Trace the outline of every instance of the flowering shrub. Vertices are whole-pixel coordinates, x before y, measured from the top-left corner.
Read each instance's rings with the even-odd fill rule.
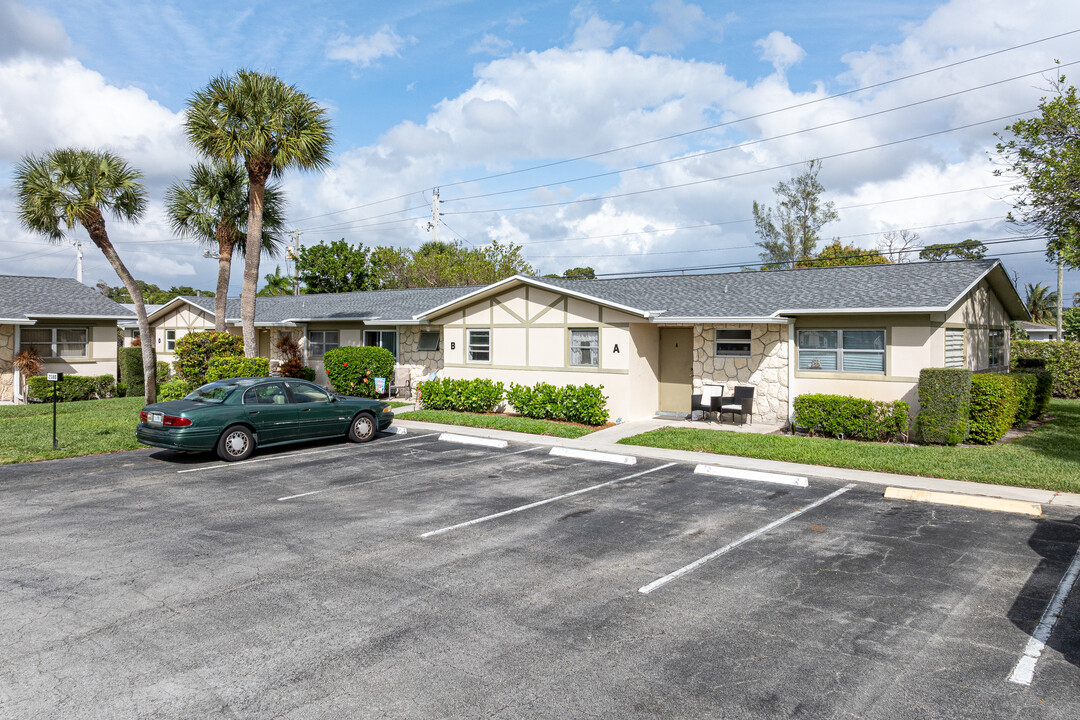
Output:
[[[376,398],[375,378],[380,377],[385,378],[388,387],[392,380],[395,366],[395,362],[392,352],[378,347],[359,347],[349,346],[327,350],[323,359],[326,374],[335,391],[344,395]]]

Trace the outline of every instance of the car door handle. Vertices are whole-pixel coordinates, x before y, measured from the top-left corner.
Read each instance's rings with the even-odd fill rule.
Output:
[[[310,408],[303,408],[302,407],[301,412],[310,412]]]
[[[257,410],[249,410],[246,412],[250,415],[256,415],[260,412]]]

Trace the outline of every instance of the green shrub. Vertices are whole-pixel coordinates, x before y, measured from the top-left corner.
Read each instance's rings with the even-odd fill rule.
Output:
[[[461,412],[488,413],[494,412],[504,397],[504,385],[487,379],[466,380],[446,378],[418,383],[419,402],[424,410],[449,410]]]
[[[187,395],[194,389],[190,384],[181,379],[174,379],[160,385],[158,389],[158,401],[162,402],[166,401],[183,399]]]
[[[169,381],[172,373],[170,363],[166,361],[156,361],[156,371],[157,373],[156,378],[158,383],[163,383]]]
[[[119,379],[125,384],[127,396],[139,396],[145,393],[145,381],[143,373],[142,347],[125,347],[118,350]]]
[[[909,405],[902,401],[876,401],[848,396],[821,394],[809,394],[796,397],[794,401],[795,426],[809,430],[811,434],[837,438],[879,441],[906,439],[909,422]]]
[[[296,378],[302,379],[310,381],[314,381],[316,374],[314,370],[306,366],[300,358],[289,358],[281,363],[280,368],[280,372],[283,377]]]
[[[241,356],[239,357],[214,357],[209,360],[206,378],[206,382],[212,382],[220,379],[246,377],[265,377],[269,375],[269,360],[265,358],[249,358]]]
[[[384,348],[347,346],[333,349],[326,352],[323,359],[325,370],[331,385],[339,394],[372,398],[376,397],[375,378],[380,377],[385,378],[387,386],[392,382],[394,371],[395,361],[392,353]]]
[[[127,387],[125,383],[119,380],[116,384],[116,397],[127,397]]]
[[[595,426],[605,424],[609,416],[606,404],[607,398],[602,394],[603,386],[595,386],[587,384],[581,386],[569,385],[559,387],[541,382],[532,387],[512,383],[507,392],[507,400],[516,412],[525,417],[537,419],[557,420]]]
[[[1035,368],[1024,371],[1036,376],[1036,386],[1034,407],[1032,419],[1040,419],[1048,410],[1053,394],[1053,388],[1054,384],[1053,375],[1050,371],[1044,368]]]
[[[214,358],[240,357],[244,355],[243,339],[227,332],[201,331],[187,333],[176,342],[174,367],[178,376],[196,388],[209,382],[208,373],[210,360]]]
[[[921,443],[955,445],[964,441],[969,432],[972,374],[970,370],[955,368],[924,368],[920,373],[918,389],[921,410],[915,420],[915,435]]]
[[[1011,361],[1013,369],[1024,369],[1021,363],[1034,359],[1043,361],[1047,370],[1053,374],[1054,386],[1054,394],[1068,398],[1080,398],[1080,342],[1066,341],[1051,341],[1047,342],[1035,341],[1013,341],[1011,345]]]
[[[1013,426],[1022,426],[1034,416],[1036,403],[1037,377],[1031,373],[1024,372],[1022,373],[1009,373],[1015,382],[1017,397],[1017,411],[1013,421]]]
[[[117,396],[115,378],[111,375],[89,376],[65,375],[63,379],[56,384],[57,401],[62,402],[78,401],[94,399],[102,399]],[[28,395],[30,400],[34,402],[52,402],[53,396],[53,383],[48,381],[45,375],[28,377]]]
[[[979,373],[972,376],[970,414],[970,429],[967,441],[977,444],[991,444],[1003,437],[1013,424],[1019,407],[1019,395],[1017,391],[1017,381],[1014,376],[1000,373]]]

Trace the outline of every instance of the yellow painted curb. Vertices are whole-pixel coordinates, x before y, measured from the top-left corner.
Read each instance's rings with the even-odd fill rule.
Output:
[[[982,496],[967,495],[893,487],[886,487],[884,495],[885,499],[890,499],[945,504],[992,511],[1017,513],[1033,516],[1042,516],[1041,504]]]

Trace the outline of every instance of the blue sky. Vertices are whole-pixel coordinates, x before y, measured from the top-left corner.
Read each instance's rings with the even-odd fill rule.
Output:
[[[861,247],[875,247],[884,231],[918,227],[923,243],[1014,237],[1004,220],[1009,191],[992,174],[993,136],[1013,114],[1033,109],[1046,83],[1037,75],[942,99],[932,98],[1080,59],[1076,34],[831,101],[827,95],[891,79],[1080,28],[1080,9],[1067,2],[1030,1],[689,3],[682,0],[518,3],[458,2],[380,3],[0,2],[0,273],[71,275],[75,251],[46,247],[16,226],[9,177],[19,156],[65,143],[110,147],[143,169],[153,202],[143,224],[111,228],[123,256],[139,277],[161,285],[213,286],[214,266],[192,245],[171,238],[159,207],[162,192],[194,159],[179,130],[185,99],[212,75],[242,67],[273,71],[319,100],[333,114],[336,164],[327,174],[287,177],[290,224],[304,230],[304,243],[335,240],[414,247],[430,237],[423,227],[432,187],[443,186],[446,237],[481,246],[493,240],[519,242],[538,271],[553,272],[584,264],[606,273],[753,262],[757,256],[749,210],[753,200],[772,203],[772,186],[797,172],[799,162],[826,156],[822,179],[842,218],[824,231]],[[580,156],[812,101],[821,102],[669,141],[484,182],[453,186],[458,181]],[[1036,252],[1002,257],[1021,282],[1053,282],[1054,272]],[[97,251],[88,247],[85,282],[118,282]],[[1038,241],[995,244],[993,255],[1038,249]],[[975,123],[972,127],[874,150],[862,149]],[[592,202],[564,203],[671,186],[683,187]],[[702,157],[686,156],[750,140],[762,142]],[[1080,292],[1080,273],[1069,272],[1066,293]],[[672,160],[641,171],[628,168]]]

